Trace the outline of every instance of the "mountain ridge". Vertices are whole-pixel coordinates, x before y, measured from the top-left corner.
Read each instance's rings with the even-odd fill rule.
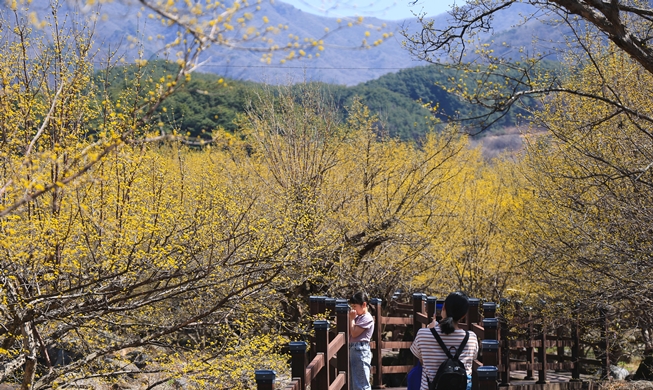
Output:
[[[235,79],[278,84],[285,84],[306,81],[352,86],[404,69],[426,65],[428,62],[414,60],[402,45],[400,31],[417,32],[419,27],[416,18],[392,21],[366,17],[362,23],[352,23],[351,27],[337,28],[346,22],[338,23],[337,18],[316,15],[302,11],[289,4],[277,1],[273,3],[262,2],[255,17],[267,16],[272,26],[288,26],[272,38],[281,46],[293,41],[289,36],[321,38],[326,27],[333,31],[324,42],[325,49],[318,58],[293,60],[281,63],[284,53],[276,53],[268,66],[261,59],[261,53],[245,49],[231,49],[212,44],[199,58],[201,72],[213,73]],[[103,4],[101,9],[90,7],[79,7],[79,1],[62,3],[62,11],[69,15],[76,13],[90,20],[97,11],[96,41],[99,47],[120,48],[124,53],[126,62],[132,62],[137,56],[139,46],[127,37],[142,36],[142,47],[146,59],[164,59],[165,43],[174,40],[178,29],[164,26],[158,21],[147,18],[147,11],[133,2],[116,2]],[[527,5],[517,5],[495,24],[495,29],[483,35],[483,42],[495,41],[495,51],[502,55],[519,52],[518,48],[530,44],[530,32],[542,34],[543,30],[534,24],[539,22],[526,20],[525,15],[532,11]],[[365,50],[361,47],[367,31],[371,33],[370,41],[385,33],[393,35],[380,45]],[[30,7],[41,18],[46,17],[50,9],[42,3]],[[562,32],[548,29],[549,41],[561,41]],[[447,13],[433,16],[435,25],[444,25],[448,17]],[[2,4],[0,10],[8,6]],[[164,39],[151,39],[158,36]]]

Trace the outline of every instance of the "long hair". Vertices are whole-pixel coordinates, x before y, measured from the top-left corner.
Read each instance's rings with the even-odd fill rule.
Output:
[[[447,317],[442,319],[439,323],[441,331],[445,334],[452,334],[455,330],[455,324],[467,314],[469,304],[467,295],[463,292],[455,292],[448,295],[444,303],[444,307],[446,311]]]

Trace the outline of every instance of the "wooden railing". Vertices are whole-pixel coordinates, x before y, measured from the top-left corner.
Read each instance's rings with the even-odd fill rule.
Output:
[[[309,383],[311,390],[349,390],[349,331],[348,322],[349,308],[347,301],[324,297],[310,297],[310,314],[317,315],[323,314],[325,319],[314,322],[315,336],[310,339],[311,351],[307,354],[307,342],[290,342],[289,347],[292,357],[291,363],[292,379],[283,390],[305,390]],[[411,308],[401,304],[396,306],[393,315],[383,316],[381,308],[382,300],[374,298],[370,302],[374,312],[375,328],[370,345],[372,350],[372,380],[373,388],[383,388],[383,374],[400,374],[409,372],[413,365],[401,365],[383,366],[382,349],[409,349],[413,341],[383,341],[382,334],[385,325],[411,327],[414,335],[421,328],[426,326],[439,316],[441,307],[435,297],[427,297],[423,294],[413,294]],[[499,348],[495,350],[485,350],[482,357],[474,362],[473,382],[475,390],[496,390],[498,374],[497,364],[491,365],[487,362],[498,362]],[[467,323],[460,324],[463,328],[475,332],[481,341],[486,336],[484,327],[480,324],[479,299],[471,299]],[[268,370],[257,370],[256,374],[257,388],[261,390],[270,390],[275,388],[276,372]],[[496,304],[483,304],[483,317],[494,317]],[[337,332],[330,332],[330,318],[337,324]]]
[[[533,374],[537,373],[537,384],[548,383],[547,370],[571,371],[571,381],[580,381],[581,364],[597,365],[609,373],[609,362],[607,354],[600,359],[589,359],[581,356],[580,326],[577,321],[566,322],[558,321],[555,327],[547,327],[544,315],[535,316],[532,312],[509,302],[502,302],[504,316],[497,316],[497,304],[492,302],[480,304],[480,300],[471,298],[466,322],[459,324],[462,328],[475,333],[480,343],[480,354],[473,364],[473,390],[494,390],[500,386],[510,386],[511,371],[526,371],[526,379],[536,380]],[[346,300],[323,297],[310,297],[310,311],[312,315],[323,316],[324,320],[314,321],[315,336],[309,340],[311,348],[304,342],[292,342],[289,347],[292,357],[292,381],[284,390],[305,390],[309,383],[312,390],[349,390],[349,336],[348,319],[349,307]],[[382,315],[382,299],[370,300],[376,327],[370,344],[372,352],[372,388],[384,388],[384,374],[404,374],[409,372],[413,364],[383,365],[383,350],[408,350],[413,340],[383,340],[384,331],[400,328],[415,335],[419,329],[426,326],[435,319],[439,320],[443,301],[420,293],[412,294],[412,303],[391,302],[385,309],[387,315]],[[258,389],[272,389],[268,382],[274,382],[274,373],[267,370],[258,370],[257,377]],[[331,322],[337,325],[337,330],[330,329]],[[506,320],[506,315],[510,310],[510,324]]]
[[[311,390],[349,390],[349,326],[348,319],[350,307],[346,304],[335,305],[337,332],[334,337],[330,337],[330,320],[320,320],[314,321],[315,343],[314,353],[309,363],[307,351],[307,344],[303,342],[291,342],[289,346],[292,357],[291,369],[292,381],[286,386],[284,390],[305,390],[310,383]],[[257,378],[258,389],[268,383],[260,383]]]
[[[503,320],[500,325],[501,343],[501,362],[499,366],[501,385],[506,386],[510,385],[511,371],[526,371],[526,379],[535,380],[534,372],[537,372],[537,384],[548,384],[547,370],[566,371],[571,371],[571,381],[580,381],[581,365],[588,365],[602,367],[604,373],[609,373],[609,361],[607,354],[601,359],[590,359],[581,357],[581,349],[580,326],[578,321],[568,320],[561,318],[555,318],[556,325],[552,325],[553,321],[549,319],[545,321],[546,314],[528,307],[524,308],[518,303],[504,302],[504,313],[510,312],[510,322]],[[549,353],[552,349],[556,353]]]

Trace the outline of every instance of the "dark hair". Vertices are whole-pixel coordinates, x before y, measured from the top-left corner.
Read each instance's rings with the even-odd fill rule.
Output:
[[[366,302],[369,306],[369,296],[364,292],[360,291],[351,296],[351,297],[348,302],[351,304],[357,304],[361,305]]]
[[[469,304],[467,295],[463,292],[455,292],[448,295],[444,303],[444,307],[446,311],[447,317],[442,319],[439,323],[443,333],[448,334],[453,333],[455,329],[454,324],[464,317],[467,313]]]

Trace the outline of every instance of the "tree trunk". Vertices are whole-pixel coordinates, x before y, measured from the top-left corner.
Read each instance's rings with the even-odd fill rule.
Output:
[[[633,378],[635,380],[653,380],[653,329],[642,329],[642,334],[645,346],[644,358],[640,364]]]
[[[36,353],[36,344],[33,332],[31,328],[31,323],[29,322],[23,325],[22,329],[23,343],[24,349],[27,354],[26,358],[22,385],[21,386],[21,390],[31,390],[34,382],[37,362]]]

